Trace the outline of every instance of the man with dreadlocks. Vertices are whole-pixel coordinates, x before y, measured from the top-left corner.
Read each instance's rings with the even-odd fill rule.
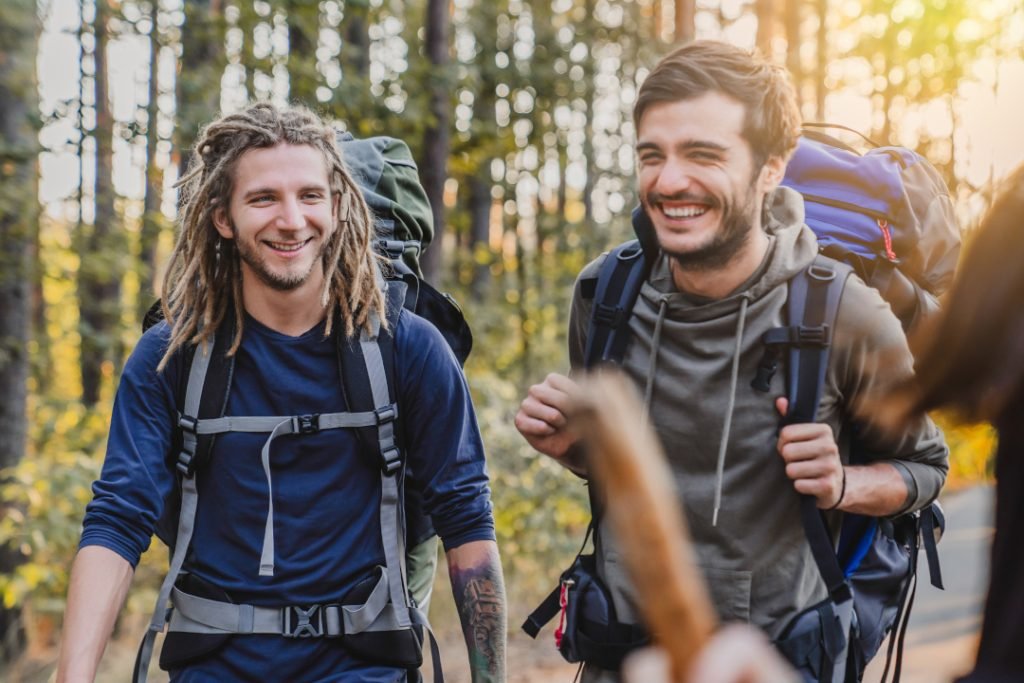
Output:
[[[337,355],[345,342],[388,325],[370,212],[339,155],[333,130],[306,109],[257,104],[207,125],[196,146],[197,161],[184,179],[183,225],[163,284],[165,321],[146,332],[126,365],[115,400],[105,463],[85,516],[80,548],[72,571],[58,673],[59,681],[92,681],[138,561],[176,488],[175,432],[181,419],[179,392],[190,350],[196,360],[211,352],[215,332],[224,337],[233,369],[225,414],[240,424],[261,416],[320,416],[317,429],[272,434],[231,431],[217,435],[208,461],[196,475],[195,524],[175,594],[171,630],[181,651],[162,658],[174,681],[404,681],[419,678],[414,665],[393,661],[394,615],[414,613],[407,604],[388,611],[403,593],[390,582],[382,470],[360,457],[356,429],[325,425],[325,417],[347,415]],[[464,626],[474,681],[504,681],[505,599],[481,440],[462,372],[436,328],[403,310],[392,328],[395,362],[393,397],[401,407],[404,456],[421,484],[424,503],[445,546],[453,591]],[[175,619],[221,624],[226,609],[239,624],[175,633]],[[194,612],[183,618],[185,598]]]

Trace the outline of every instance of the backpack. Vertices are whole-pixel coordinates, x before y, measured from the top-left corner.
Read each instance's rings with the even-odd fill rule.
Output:
[[[417,490],[404,484],[416,475],[405,464],[399,406],[394,401],[394,332],[402,308],[424,317],[440,331],[461,366],[472,349],[472,334],[456,302],[421,279],[417,258],[433,235],[432,214],[408,147],[400,140],[382,137],[358,140],[341,133],[337,140],[347,165],[373,213],[378,236],[373,246],[390,261],[381,276],[385,287],[388,327],[384,330],[376,320],[374,333],[363,331],[351,340],[336,334],[338,360],[346,412],[329,414],[242,418],[225,416],[235,358],[225,355],[234,336],[233,316],[227,316],[207,353],[187,348],[183,372],[178,382],[179,428],[174,441],[179,482],[157,525],[156,535],[172,550],[170,568],[159,593],[154,614],[136,660],[134,680],[145,683],[155,635],[171,623],[161,654],[162,669],[181,667],[221,647],[238,628],[237,610],[252,610],[254,627],[245,632],[272,632],[288,637],[341,637],[343,646],[358,658],[414,670],[421,666],[426,616],[408,593],[407,550],[435,535]],[[233,605],[224,593],[180,571],[188,552],[197,500],[195,479],[211,456],[216,434],[236,430],[270,433],[264,452],[277,435],[308,433],[335,428],[354,428],[365,460],[382,473],[381,527],[387,566],[355,587],[342,604],[272,608]],[[260,574],[273,572],[273,536],[267,531]],[[144,317],[144,330],[163,319],[159,300]],[[430,633],[434,670],[442,677],[437,645]],[[211,633],[208,626],[220,623],[230,633]],[[165,608],[171,598],[176,608],[169,615]],[[433,574],[433,564],[423,568]]]
[[[752,386],[766,392],[784,351],[788,351],[789,422],[814,422],[826,373],[831,335],[845,281],[853,271],[879,290],[907,329],[938,309],[937,298],[952,281],[961,239],[946,188],[934,168],[921,156],[903,148],[879,148],[862,156],[836,139],[805,130],[782,184],[806,190],[807,224],[817,234],[822,253],[790,282],[787,309],[788,327],[775,328],[765,335],[766,352]],[[899,681],[905,633],[916,587],[917,558],[922,544],[928,557],[931,583],[942,589],[936,544],[946,521],[938,503],[893,520],[844,513],[838,548],[833,547],[831,536],[812,497],[801,499],[801,521],[830,597],[795,617],[776,645],[808,680],[837,683],[860,679],[867,664],[890,632],[884,681],[894,660],[894,681]],[[557,645],[568,662],[587,661],[612,670],[618,667],[627,653],[647,641],[634,625],[617,622],[608,597],[592,586],[603,587],[582,549],[555,589],[522,626],[532,638],[561,610]],[[580,282],[582,297],[594,300],[584,354],[584,368],[608,362],[621,364],[629,341],[628,322],[643,282],[647,280],[659,249],[649,216],[638,206],[631,215],[637,238],[616,247],[608,255],[595,278]],[[574,606],[571,587],[590,585],[588,593],[577,592]],[[863,462],[863,454],[851,449],[851,465]],[[591,499],[595,517],[600,513]]]
[[[806,224],[814,231],[823,254],[849,265],[867,283],[878,290],[907,330],[939,308],[937,298],[950,287],[959,257],[962,238],[948,189],[937,171],[922,155],[900,146],[880,146],[853,129],[838,125],[807,123],[781,183],[798,191],[804,198]],[[863,154],[838,139],[820,131],[829,127],[856,133],[870,148]]]

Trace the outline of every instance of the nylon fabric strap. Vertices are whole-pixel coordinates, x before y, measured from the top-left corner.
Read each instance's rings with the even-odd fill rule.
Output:
[[[389,580],[387,574],[382,570],[380,578],[364,604],[359,606],[343,606],[343,617],[344,629],[346,633],[360,633],[370,631],[395,630],[395,624],[390,623],[385,625],[376,623],[387,607],[390,595],[389,588]]]
[[[288,636],[285,627],[286,612],[295,608],[289,607],[281,608],[240,605],[198,597],[176,589],[171,593],[175,610],[170,621],[169,630],[175,632],[210,634],[236,633],[241,634],[272,634]],[[337,637],[343,635],[340,616],[341,606],[336,604],[312,605],[298,608],[318,618],[317,625],[323,627],[322,637]]]
[[[382,541],[391,600],[396,612],[398,626],[407,627],[411,625],[404,580],[405,572],[405,543],[404,524],[399,513],[402,500],[399,484],[400,471],[389,473],[382,468],[380,519]],[[384,364],[376,334],[372,335],[364,330],[360,336],[360,345],[375,406],[383,407],[393,406],[390,395]],[[378,424],[378,439],[382,457],[396,448],[394,424],[392,420]],[[375,332],[379,333],[379,320],[374,320]]]
[[[272,442],[280,436],[298,433],[303,433],[301,419],[308,416],[290,416],[288,417],[245,417],[223,418],[207,421],[227,425],[235,423],[240,427],[248,426],[249,429],[236,429],[232,431],[254,431],[263,432],[271,428],[271,433],[261,449],[261,463],[266,477],[268,493],[268,510],[262,547],[259,571],[259,576],[273,576],[275,569],[275,545],[273,523],[273,505],[272,476],[270,466],[270,454]],[[319,416],[317,430],[332,428],[370,426],[377,423],[376,415],[372,413],[332,413]]]
[[[182,488],[178,527],[175,544],[168,571],[159,591],[152,618],[137,655],[133,678],[136,683],[147,683],[149,665],[152,658],[156,634],[163,630],[168,618],[167,605],[174,585],[184,563],[191,541],[198,502],[198,495],[195,478],[182,475],[181,482]],[[192,359],[183,407],[186,415],[197,415],[207,372],[213,352],[214,342],[212,337],[208,346],[197,348]],[[184,447],[194,458],[196,446],[196,435],[182,429]]]
[[[433,683],[444,683],[444,678],[439,645],[424,613],[418,609],[413,609],[412,612],[414,624],[421,626],[426,632],[429,639],[431,655],[432,667]]]
[[[811,327],[827,325],[831,335],[839,302],[849,269],[840,269],[836,263],[818,256],[811,266],[794,277],[789,288],[788,313],[790,325]],[[820,395],[828,365],[829,345],[793,347],[790,352],[789,383],[789,407],[785,420],[786,424],[812,423],[816,421]],[[811,551],[832,600],[838,605],[851,599],[852,595],[836,556],[830,533],[813,497],[804,495],[800,499],[800,516]]]
[[[228,416],[197,421],[196,434],[209,435],[232,432],[259,433],[273,432],[284,422],[289,421],[293,422],[291,431],[281,432],[277,436],[302,432],[299,422],[302,418],[315,417],[318,424],[317,431],[328,429],[343,428],[372,427],[377,424],[376,414],[372,412],[340,412],[306,416]]]
[[[934,504],[928,506],[921,511],[920,521],[921,529],[921,542],[924,547],[928,561],[931,584],[937,588],[944,589],[940,565],[935,538],[936,526],[935,508]]]
[[[634,240],[618,246],[609,253],[599,272],[588,331],[584,362],[585,368],[591,368],[603,361],[621,363],[628,339],[628,321],[633,307],[649,268],[639,241]],[[611,311],[609,319],[602,311]]]

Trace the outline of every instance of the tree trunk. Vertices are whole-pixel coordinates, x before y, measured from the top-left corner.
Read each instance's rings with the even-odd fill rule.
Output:
[[[94,74],[96,125],[94,133],[96,144],[95,209],[93,224],[87,234],[80,257],[79,276],[79,307],[80,313],[82,402],[85,406],[92,407],[98,402],[106,363],[118,363],[120,354],[116,352],[120,314],[120,285],[123,272],[123,253],[115,210],[115,198],[112,178],[113,166],[113,116],[109,102],[106,51],[109,37],[108,26],[111,10],[107,0],[97,0],[93,31],[95,37]]]
[[[38,228],[38,196],[37,159],[38,151],[36,65],[38,38],[37,9],[35,0],[8,0],[4,10],[5,24],[0,29],[0,135],[0,251],[0,435],[0,468],[16,465],[24,457],[27,431],[26,401],[30,361],[28,354],[31,296],[30,250]],[[22,645],[18,610],[7,610],[0,601],[0,661],[15,658]],[[20,562],[20,554],[4,549],[0,554],[0,573],[10,572]]]
[[[826,78],[828,59],[827,41],[828,37],[827,32],[828,0],[817,0],[816,6],[819,22],[817,40],[817,59],[815,79],[816,105],[816,117],[818,121],[825,121]]]
[[[593,205],[592,197],[596,181],[597,170],[595,160],[595,152],[593,144],[596,94],[596,61],[592,52],[594,43],[590,42],[587,46],[587,53],[583,63],[584,74],[586,113],[585,133],[583,147],[586,169],[586,177],[583,196],[585,223],[588,239],[594,235]],[[584,36],[594,36],[594,0],[585,0],[585,11]]]
[[[158,3],[154,2],[152,6],[150,42],[150,66],[147,109],[145,189],[144,208],[139,243],[139,296],[136,309],[140,321],[155,297],[156,249],[162,226],[161,210],[163,175],[156,161],[159,138],[158,125],[159,108],[158,103],[159,94],[158,63],[160,44],[158,33]]]
[[[803,99],[803,84],[804,76],[800,56],[800,31],[801,25],[800,8],[802,0],[786,0],[785,10],[783,19],[784,23],[786,40],[786,65],[791,75],[797,97],[798,105],[802,105]]]
[[[422,263],[425,279],[437,283],[441,274],[443,242],[445,223],[444,189],[447,176],[447,159],[450,146],[448,77],[448,59],[449,5],[448,0],[428,0],[425,33],[425,52],[435,78],[430,86],[430,108],[431,122],[424,132],[423,159],[420,165],[420,177],[431,205],[435,230],[432,248],[425,252]]]
[[[675,42],[680,45],[693,41],[696,35],[695,30],[696,0],[675,0],[674,32]]]
[[[318,3],[313,3],[302,0],[285,0],[284,5],[288,26],[289,45],[288,66],[290,88],[289,91],[290,99],[294,102],[315,108],[318,100],[316,94],[320,81],[316,66],[317,60],[316,56],[319,34],[319,10]]]
[[[469,179],[470,235],[471,239],[470,250],[474,264],[471,291],[472,299],[482,302],[490,285],[491,267],[490,258],[484,258],[489,252],[490,227],[492,203],[491,188],[491,173],[489,164],[480,166],[476,175]]]
[[[221,0],[184,0],[185,24],[182,29],[182,57],[177,82],[177,119],[175,129],[175,147],[179,154],[179,177],[185,173],[191,160],[192,149],[201,127],[214,118],[220,107],[220,83],[225,63],[222,5]]]
[[[755,7],[757,22],[756,44],[758,49],[765,58],[771,59],[773,51],[772,46],[775,16],[775,4],[774,0],[756,0]]]
[[[352,74],[365,78],[368,72],[369,64],[369,51],[370,43],[368,31],[368,2],[354,2],[350,0],[346,2],[345,13],[345,42],[348,47],[342,49],[345,56],[343,64],[348,66]]]

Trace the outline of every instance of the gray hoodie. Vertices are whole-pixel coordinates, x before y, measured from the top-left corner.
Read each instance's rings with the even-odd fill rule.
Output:
[[[811,263],[818,251],[815,236],[803,223],[803,200],[793,191],[782,187],[774,193],[768,230],[770,241],[767,257],[755,274],[722,300],[706,300],[676,290],[665,257],[658,259],[630,317],[631,338],[623,366],[647,398],[649,415],[665,448],[685,510],[696,551],[714,603],[722,620],[751,622],[776,638],[794,615],[827,595],[809,549],[799,517],[799,501],[775,446],[780,422],[774,398],[785,395],[784,371],[777,372],[767,394],[750,387],[765,349],[760,338],[770,328],[783,325],[788,280]],[[884,351],[885,378],[912,373],[912,361],[900,324],[876,291],[852,275],[842,297],[818,420],[832,426],[844,463],[849,459],[849,426],[845,418],[853,402],[878,382],[879,351]],[[940,430],[924,419],[894,441],[867,434],[867,450],[895,463],[909,487],[905,511],[921,508],[937,497],[947,470],[947,450]],[[637,621],[616,541],[601,528],[596,535],[599,571],[613,594],[620,621]],[[573,369],[581,368],[592,301],[583,299],[576,284],[568,341]],[[604,256],[586,266],[579,279],[595,276]],[[737,374],[732,371],[738,354]]]

